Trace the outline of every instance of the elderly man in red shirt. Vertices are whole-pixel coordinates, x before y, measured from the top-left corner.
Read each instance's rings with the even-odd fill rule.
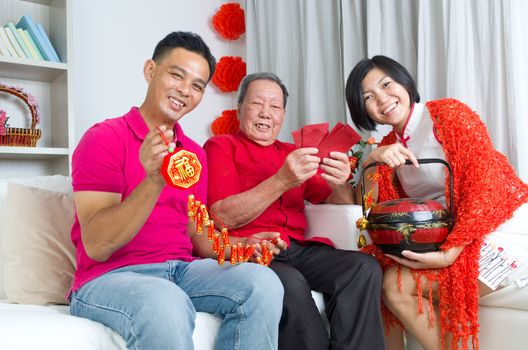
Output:
[[[331,152],[330,157],[321,159],[316,156],[318,149],[312,147],[295,149],[294,145],[277,140],[284,118],[288,92],[281,80],[271,72],[248,75],[241,83],[238,100],[238,114],[240,121],[240,130],[234,134],[214,136],[205,145],[209,170],[209,189],[208,200],[211,212],[244,243],[265,242],[276,255],[269,266],[280,278],[285,288],[284,305],[279,332],[279,349],[384,349],[384,344],[380,308],[381,269],[371,256],[359,252],[334,249],[326,240],[305,240],[306,219],[303,212],[305,200],[316,203],[350,204],[354,202],[354,190],[347,182],[350,172],[347,154],[339,152]],[[330,335],[327,331],[311,295],[311,290],[322,292],[325,297],[327,318],[330,324]]]

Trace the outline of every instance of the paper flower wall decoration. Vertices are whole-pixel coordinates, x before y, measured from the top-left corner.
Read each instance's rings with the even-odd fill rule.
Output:
[[[9,123],[8,125],[7,122],[9,118],[4,110],[0,109],[0,136],[2,136],[6,135],[7,131],[7,128],[9,127]]]
[[[224,110],[220,117],[216,118],[212,124],[211,128],[213,135],[226,134],[231,134],[236,132],[239,128],[239,121],[237,117],[237,110]]]
[[[216,70],[212,79],[212,82],[224,92],[232,92],[237,91],[239,85],[241,81],[246,74],[246,64],[241,57],[235,56],[224,56],[220,58],[220,59],[216,67]]]
[[[212,23],[215,30],[224,38],[230,40],[235,40],[239,38],[245,31],[245,21],[244,12],[238,3],[228,3],[221,6],[218,12],[213,16]]]

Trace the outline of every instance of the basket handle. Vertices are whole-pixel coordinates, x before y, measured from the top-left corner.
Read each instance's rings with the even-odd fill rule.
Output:
[[[423,158],[417,160],[419,164],[439,163],[444,165],[448,169],[449,173],[449,187],[450,191],[449,210],[449,215],[452,221],[453,215],[452,217],[453,207],[453,178],[452,169],[449,163],[442,159],[438,158]],[[361,185],[362,183],[361,194],[362,204],[363,216],[366,216],[365,202],[364,198],[365,192],[365,183],[364,176],[368,168],[379,165],[383,165],[386,163],[380,162],[372,162],[365,166],[361,175]],[[408,158],[404,165],[412,165],[412,163]]]
[[[0,92],[4,92],[15,96],[21,99],[26,104],[30,111],[31,115],[31,129],[35,129],[37,124],[37,118],[38,114],[36,106],[33,105],[29,103],[29,99],[28,95],[22,92],[17,90],[17,89],[6,86],[0,84]]]

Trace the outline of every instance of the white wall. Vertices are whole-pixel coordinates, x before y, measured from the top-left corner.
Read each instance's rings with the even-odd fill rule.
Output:
[[[218,61],[221,56],[242,56],[245,61],[245,34],[235,41],[224,40],[216,33],[211,23],[212,18],[221,5],[229,1],[211,0],[72,0],[72,24],[73,36],[70,62],[73,73],[73,105],[76,144],[84,132],[93,124],[104,119],[124,115],[132,105],[139,106],[143,101],[147,87],[142,74],[144,60],[150,58],[157,42],[170,32],[179,30],[197,32],[205,41]],[[210,126],[212,122],[223,110],[236,108],[235,93],[223,93],[210,82],[201,104],[192,112],[181,120],[181,124],[187,134],[202,145],[211,135]]]

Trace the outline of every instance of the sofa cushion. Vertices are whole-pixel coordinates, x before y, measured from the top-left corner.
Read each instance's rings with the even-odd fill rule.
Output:
[[[7,192],[3,238],[4,287],[8,301],[19,303],[43,305],[56,303],[61,304],[67,303],[65,296],[72,280],[75,269],[75,250],[70,238],[70,232],[74,217],[74,209],[72,193],[50,191],[9,182]]]
[[[99,323],[78,317],[70,316],[68,306],[41,306],[12,304],[0,302],[0,349],[28,349],[51,350],[126,350],[126,346],[123,338],[109,328]]]
[[[65,192],[72,192],[71,178],[61,175],[46,176],[41,176],[23,177],[0,179],[0,222],[5,223],[5,210],[7,198],[7,187],[8,183],[13,182],[32,187],[35,187],[52,191]],[[0,300],[5,298],[3,271],[3,232],[8,229],[4,223],[0,227]]]

